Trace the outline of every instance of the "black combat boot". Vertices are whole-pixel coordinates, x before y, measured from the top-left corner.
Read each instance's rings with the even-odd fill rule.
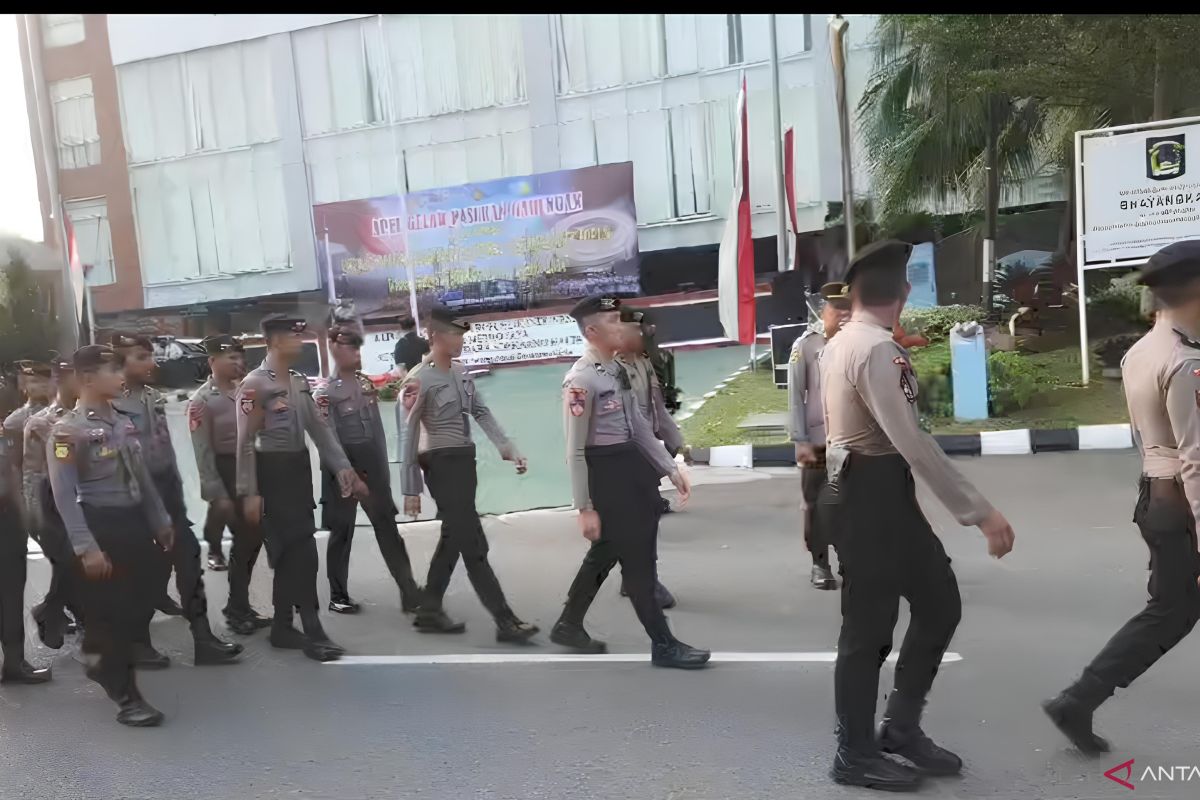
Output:
[[[433,633],[456,634],[463,633],[466,629],[465,623],[453,620],[440,608],[433,610],[423,607],[417,611],[413,624],[420,633]]]
[[[234,663],[242,652],[244,648],[241,644],[226,642],[216,637],[212,631],[207,617],[202,617],[191,624],[194,642],[194,662],[197,666],[202,665],[217,665]]]
[[[328,610],[334,613],[351,615],[361,612],[361,604],[346,596],[340,597],[332,597],[328,605]]]
[[[878,735],[880,748],[883,752],[896,755],[910,762],[921,773],[932,776],[946,776],[960,774],[962,767],[962,759],[952,752],[936,744],[921,729],[920,720],[925,701],[905,697],[894,690],[889,697]]]
[[[538,626],[525,622],[510,613],[510,615],[497,622],[496,641],[503,643],[528,643],[530,639],[540,631]]]
[[[815,563],[811,570],[810,581],[814,588],[825,590],[832,590],[838,587],[837,581],[828,565],[823,565]]]
[[[401,605],[402,613],[407,614],[416,614],[420,608],[423,601],[423,589],[413,579],[410,573],[407,579],[402,581],[400,586],[401,598]]]
[[[119,706],[117,721],[121,724],[132,727],[155,727],[163,723],[164,715],[148,703],[142,696],[137,686],[133,670],[129,670],[129,676],[123,687],[117,690],[117,696],[113,698]]]
[[[0,683],[37,684],[49,682],[53,676],[50,668],[34,668],[24,659],[23,646],[11,647],[6,646],[3,648],[4,660],[3,667],[0,671]]]
[[[68,620],[62,606],[49,607],[44,601],[31,609],[31,615],[36,625],[40,641],[48,648],[57,650],[62,648],[68,626]]]
[[[656,666],[692,670],[704,668],[709,660],[711,655],[710,651],[694,648],[676,639],[672,635],[652,642],[652,663]]]
[[[852,731],[840,715],[836,731],[838,746],[829,774],[834,783],[883,791],[904,792],[919,789],[923,776],[915,769],[883,755],[873,734],[869,718],[861,729]]]
[[[1112,694],[1112,690],[1105,687],[1086,673],[1072,686],[1054,698],[1043,703],[1042,708],[1053,723],[1082,754],[1095,755],[1109,752],[1111,748],[1108,741],[1093,731],[1093,712]]]
[[[157,650],[149,643],[134,643],[133,648],[134,666],[138,669],[156,670],[165,669],[170,666],[170,658]]]
[[[217,572],[227,571],[229,568],[228,561],[220,549],[210,550],[207,560],[207,564],[210,571]]]
[[[332,641],[328,636],[321,623],[317,610],[313,609],[301,609],[300,616],[306,642],[302,649],[307,657],[320,662],[326,662],[339,659],[345,652],[344,648]]]
[[[273,619],[260,615],[256,610],[239,611],[226,608],[223,613],[226,619],[227,627],[235,633],[242,635],[251,635],[259,630],[270,627]]]
[[[607,646],[605,642],[592,638],[584,628],[582,624],[567,620],[564,616],[557,621],[550,632],[550,640],[555,644],[588,654],[598,654],[607,652]]]

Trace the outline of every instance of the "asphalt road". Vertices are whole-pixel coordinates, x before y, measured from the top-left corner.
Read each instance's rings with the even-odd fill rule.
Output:
[[[446,607],[470,626],[462,637],[422,637],[400,614],[368,528],[360,528],[352,566],[352,591],[366,606],[361,617],[326,619],[330,631],[354,656],[337,665],[319,665],[293,653],[273,653],[260,635],[250,639],[244,665],[194,669],[182,622],[157,617],[152,636],[177,662],[170,670],[142,676],[143,692],[169,716],[161,730],[128,730],[114,724],[112,708],[69,652],[58,653],[51,687],[0,687],[0,798],[327,798],[744,800],[865,796],[830,784],[825,776],[833,744],[832,664],[822,660],[835,648],[839,597],[806,586],[807,560],[798,532],[798,482],[792,470],[768,472],[706,472],[687,512],[666,518],[660,552],[662,577],[680,599],[670,621],[681,639],[719,652],[713,668],[696,674],[657,670],[645,663],[646,641],[614,579],[604,588],[589,619],[590,630],[628,660],[561,663],[543,634],[531,648],[500,646],[460,569],[451,586]],[[1019,534],[1015,551],[1001,562],[990,560],[978,532],[960,529],[931,501],[925,504],[955,563],[964,601],[964,619],[934,689],[925,728],[968,762],[964,777],[930,783],[924,795],[957,798],[1196,798],[1200,779],[1171,783],[1142,780],[1145,766],[1200,765],[1195,709],[1196,636],[1184,642],[1138,684],[1114,698],[1097,720],[1116,748],[1111,757],[1088,761],[1070,749],[1043,717],[1037,703],[1062,687],[1144,599],[1147,558],[1130,518],[1137,463],[1128,453],[1074,453],[964,460],[963,467],[1009,516]],[[486,519],[494,564],[516,612],[548,629],[585,547],[566,512],[538,512]],[[426,565],[437,533],[430,522],[403,528],[416,564]],[[1105,770],[1132,758],[1135,794],[1102,776]],[[27,598],[31,603],[45,588],[46,564],[34,561]],[[225,595],[225,575],[208,575],[213,620]],[[256,576],[253,599],[265,612],[270,577],[264,568]],[[434,663],[440,655],[478,663]],[[32,655],[41,662],[55,655],[39,648]]]

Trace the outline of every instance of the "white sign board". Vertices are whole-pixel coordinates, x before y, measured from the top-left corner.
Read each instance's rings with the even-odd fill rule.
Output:
[[[1132,266],[1142,263],[1161,248],[1177,241],[1200,238],[1200,118],[1082,132],[1078,134],[1077,162],[1080,209],[1081,266],[1086,269],[1116,266]],[[1188,149],[1197,151],[1190,159]]]

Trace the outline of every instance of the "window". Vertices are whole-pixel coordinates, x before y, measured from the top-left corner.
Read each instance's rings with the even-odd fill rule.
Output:
[[[552,18],[556,60],[557,88],[560,95],[640,83],[663,77],[667,71],[664,14],[560,14]]]
[[[765,61],[770,57],[769,14],[671,14],[666,16],[664,27],[669,74],[677,75]],[[784,14],[776,16],[779,57],[784,58],[811,50],[811,35],[809,29],[809,15]]]
[[[55,82],[50,87],[58,149],[59,169],[69,169],[98,165],[101,159],[100,142],[96,121],[91,76]]]
[[[103,286],[115,283],[115,275],[110,232],[105,198],[85,200],[72,201],[66,202],[66,212],[71,221],[80,261],[85,268],[91,267],[86,280],[90,286]]]
[[[84,41],[85,33],[83,14],[42,14],[41,19],[41,25],[44,45],[49,48],[74,44]]]

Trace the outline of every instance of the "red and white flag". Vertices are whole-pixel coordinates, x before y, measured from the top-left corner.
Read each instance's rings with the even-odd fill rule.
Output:
[[[66,212],[65,205],[61,208],[65,234],[68,264],[68,276],[75,306],[74,309],[77,321],[82,323],[85,315],[84,299],[85,295],[86,279],[85,273],[79,257],[78,249],[72,221]]]
[[[784,155],[784,178],[785,196],[788,207],[786,220],[788,253],[788,260],[787,269],[792,270],[796,269],[798,244],[798,227],[796,211],[794,165],[794,129],[790,127],[785,130],[783,139]]]
[[[726,337],[745,345],[754,344],[756,327],[755,308],[755,283],[753,249],[751,230],[748,155],[748,126],[746,81],[744,75],[736,106],[734,191],[726,221],[726,226],[719,248],[718,279],[718,304],[719,316]]]

